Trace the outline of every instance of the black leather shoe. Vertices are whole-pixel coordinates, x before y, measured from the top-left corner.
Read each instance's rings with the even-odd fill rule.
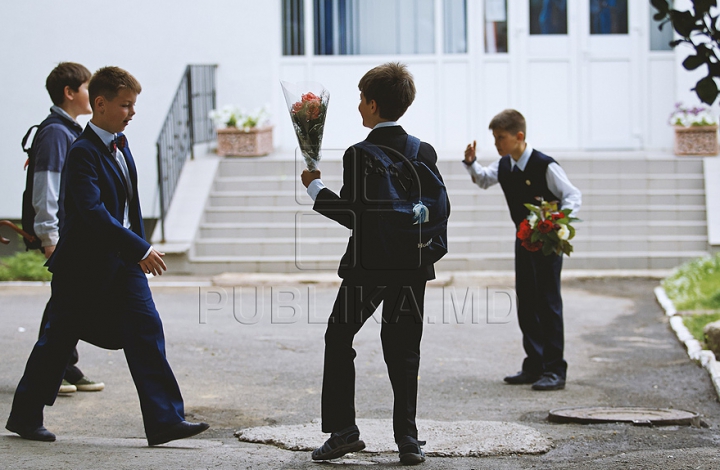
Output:
[[[509,384],[532,384],[536,382],[540,379],[540,376],[532,375],[520,370],[517,374],[505,377],[503,380]]]
[[[30,440],[50,442],[57,440],[55,434],[49,431],[44,426],[34,427],[25,426],[11,417],[7,420],[6,429],[14,433],[18,434],[21,438]]]
[[[342,431],[332,433],[330,437],[322,446],[315,449],[312,453],[312,460],[329,460],[338,458],[348,453],[362,451],[365,447],[365,443],[359,439],[359,431],[355,425]]]
[[[163,431],[147,437],[149,447],[166,443],[170,441],[186,438],[196,435],[208,429],[209,425],[203,422],[199,423],[192,423],[185,421],[183,421],[169,427]]]
[[[545,391],[556,390],[564,389],[566,381],[562,378],[556,374],[551,372],[547,372],[542,375],[542,377],[531,386],[533,390]]]
[[[425,444],[425,441],[420,441],[410,436],[405,436],[398,442],[399,456],[400,460],[403,465],[417,465],[425,461],[425,455],[420,446]]]

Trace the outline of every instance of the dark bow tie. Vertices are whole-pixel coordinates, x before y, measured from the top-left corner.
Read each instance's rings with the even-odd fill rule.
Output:
[[[127,143],[126,139],[124,135],[119,135],[121,136],[116,136],[110,144],[109,146],[110,150],[114,152],[118,149],[122,149],[126,147]]]

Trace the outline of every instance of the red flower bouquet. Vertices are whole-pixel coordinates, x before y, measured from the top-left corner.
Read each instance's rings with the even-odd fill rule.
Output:
[[[558,255],[564,254],[569,255],[573,252],[573,248],[569,241],[575,237],[575,230],[570,223],[580,220],[570,216],[571,209],[557,210],[557,202],[549,202],[541,200],[540,206],[532,204],[524,204],[531,211],[526,219],[522,221],[517,232],[517,236],[522,242],[522,246],[529,251],[534,252],[541,250],[545,256],[554,253]]]
[[[287,82],[281,82],[284,94],[298,142],[307,167],[311,171],[316,170],[320,159],[320,149],[324,130],[324,126],[329,100],[329,93],[322,85],[312,82],[294,85]]]

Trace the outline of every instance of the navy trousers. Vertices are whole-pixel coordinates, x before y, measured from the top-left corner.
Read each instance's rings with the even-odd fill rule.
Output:
[[[328,434],[355,425],[355,378],[354,359],[357,353],[352,346],[354,337],[368,318],[372,316],[379,305],[383,301],[381,333],[382,348],[394,396],[393,417],[393,428],[396,441],[405,436],[417,437],[416,417],[420,342],[422,337],[424,300],[426,280],[415,280],[404,285],[390,284],[384,286],[369,282],[356,282],[344,280],[338,293],[328,324],[325,336],[325,348],[322,393],[322,430]]]
[[[567,365],[564,356],[563,307],[561,293],[561,281],[562,257],[554,254],[547,256],[542,254],[542,251],[530,252],[521,246],[521,241],[517,238],[515,249],[515,264],[518,319],[523,336],[523,345],[526,355],[521,369],[528,374],[538,376],[545,372],[552,372],[566,379]]]
[[[27,362],[24,374],[17,386],[10,415],[27,426],[41,426],[43,421],[43,407],[54,403],[69,360],[79,340],[83,338],[89,327],[96,328],[102,325],[118,335],[139,397],[146,435],[151,435],[184,420],[184,408],[182,396],[173,373],[166,359],[164,334],[160,318],[154,304],[147,280],[138,264],[120,270],[113,283],[110,292],[99,293],[87,292],[83,296],[76,275],[69,279],[55,273],[52,283],[52,294],[47,325],[41,338],[37,341]]]
[[[79,360],[79,355],[76,347],[74,348],[71,355],[65,370],[64,379],[71,383],[74,383],[80,380],[85,375],[76,365]],[[41,324],[38,337],[39,340],[44,333],[45,328],[48,322],[48,317],[50,309],[50,303],[48,302],[42,316]]]

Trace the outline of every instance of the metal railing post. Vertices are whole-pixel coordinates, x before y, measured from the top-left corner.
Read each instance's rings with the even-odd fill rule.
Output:
[[[216,91],[215,86],[215,73],[216,65],[188,65],[183,74],[164,122],[156,143],[159,199],[160,207],[160,224],[162,242],[166,242],[165,219],[184,164],[188,157],[194,160],[194,144],[202,142],[207,142],[215,138],[212,122],[207,114],[208,107],[215,108]],[[193,77],[194,70],[198,72],[197,76]],[[209,75],[211,80],[203,79]]]
[[[195,141],[194,128],[193,95],[193,91],[192,72],[193,66],[189,64],[186,69],[187,95],[188,126],[189,130],[190,144],[190,158],[194,160],[194,145]]]
[[[162,162],[163,160],[161,152],[161,147],[159,142],[156,144],[157,160],[158,170],[157,168],[158,178],[159,195],[160,213],[161,235],[161,243],[165,243],[165,215],[164,191],[163,184],[164,174],[162,166]]]

